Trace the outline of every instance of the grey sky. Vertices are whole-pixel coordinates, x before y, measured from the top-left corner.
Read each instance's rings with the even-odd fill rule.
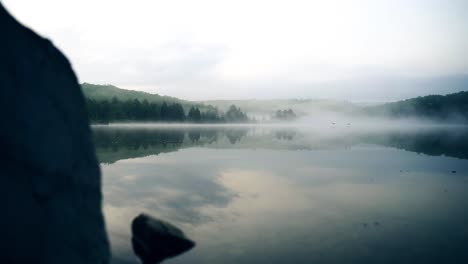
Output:
[[[433,93],[446,93],[468,88],[468,0],[397,0],[317,1],[197,0],[146,1],[96,0],[67,1],[59,0],[2,0],[3,4],[21,21],[52,41],[63,50],[70,59],[81,82],[108,83],[123,87],[191,99],[268,98],[331,98],[363,101],[394,99]]]

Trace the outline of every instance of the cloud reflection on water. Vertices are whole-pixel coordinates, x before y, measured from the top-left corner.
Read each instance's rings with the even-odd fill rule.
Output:
[[[344,262],[375,263],[389,263],[396,260],[422,260],[428,263],[457,257],[464,258],[462,238],[468,234],[464,224],[468,217],[464,209],[468,204],[466,200],[468,163],[462,159],[422,155],[368,143],[394,137],[387,135],[376,135],[368,141],[354,135],[345,135],[340,138],[327,137],[319,138],[296,131],[291,140],[288,136],[277,136],[277,131],[246,131],[234,144],[224,137],[222,131],[217,131],[217,140],[207,144],[202,131],[196,144],[186,136],[173,150],[140,156],[103,165],[105,201],[105,210],[116,262],[125,260],[132,261],[133,255],[129,246],[129,221],[142,210],[180,225],[198,244],[196,250],[167,263],[282,263],[286,262],[305,263],[340,263]],[[135,148],[127,148],[124,143],[117,152],[128,149],[127,158],[134,153]],[[149,145],[146,150],[159,149],[160,144]],[[411,143],[408,148],[420,147],[419,143]],[[435,257],[431,252],[439,252]]]

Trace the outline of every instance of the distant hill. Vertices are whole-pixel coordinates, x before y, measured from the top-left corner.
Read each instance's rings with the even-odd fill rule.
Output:
[[[85,96],[90,99],[99,100],[110,100],[114,97],[122,101],[137,99],[141,101],[146,100],[150,103],[155,103],[159,104],[163,102],[169,103],[180,103],[186,111],[192,106],[197,106],[201,111],[213,110],[215,107],[224,112],[228,111],[231,105],[235,105],[241,108],[245,112],[249,114],[262,116],[267,115],[273,115],[277,110],[290,108],[300,115],[305,115],[314,111],[348,112],[353,111],[357,108],[353,103],[347,102],[328,100],[306,99],[287,99],[265,100],[224,100],[192,101],[182,100],[178,98],[167,96],[163,96],[140,91],[128,90],[117,87],[113,85],[99,85],[87,83],[83,83],[81,86]]]
[[[468,122],[468,91],[464,91],[446,95],[432,95],[414,98],[395,102],[387,103],[380,105],[367,107],[363,108],[364,113],[372,115],[396,117],[412,117],[423,118],[441,121],[459,121]]]
[[[153,94],[140,91],[128,90],[117,87],[113,85],[101,85],[86,83],[81,84],[82,90],[84,94],[87,98],[98,100],[109,100],[115,97],[120,100],[125,101],[131,99],[137,99],[141,101],[148,100],[148,102],[161,103],[164,101],[169,103],[170,102],[182,103],[184,101],[174,97],[162,96],[157,94]]]
[[[82,90],[86,98],[86,104],[89,120],[94,123],[129,122],[178,122],[201,123],[233,123],[250,122],[248,116],[237,107],[231,106],[226,112],[221,112],[215,107],[197,102],[193,102],[179,99],[174,97],[162,96],[139,91],[125,90],[112,85],[99,85],[82,83]]]
[[[403,117],[414,117],[442,121],[468,122],[468,91],[459,92],[446,95],[431,95],[393,102],[370,106],[361,106],[345,101],[309,99],[288,99],[266,100],[212,100],[199,102],[183,100],[173,97],[137,91],[122,89],[112,85],[99,85],[84,83],[81,85],[84,93],[87,98],[99,101],[106,100],[110,100],[114,97],[122,101],[137,99],[141,101],[146,100],[150,103],[163,104],[161,102],[181,104],[186,112],[193,106],[197,107],[202,111],[212,110],[217,108],[225,113],[231,105],[235,105],[251,116],[260,118],[274,114],[277,110],[286,109],[291,109],[300,116],[326,111],[327,112],[354,114],[358,113],[366,115],[392,117],[398,118]]]
[[[86,83],[81,84],[82,90],[86,98],[93,99],[98,101],[107,100],[112,100],[113,97],[115,97],[121,101],[125,101],[130,100],[137,99],[140,101],[146,100],[150,103],[154,103],[161,104],[165,102],[169,104],[172,103],[179,103],[183,106],[186,111],[192,106],[196,106],[200,108],[200,110],[205,110],[212,107],[197,102],[193,102],[184,100],[178,98],[167,96],[163,96],[140,91],[128,90],[124,89],[111,85],[101,85]]]

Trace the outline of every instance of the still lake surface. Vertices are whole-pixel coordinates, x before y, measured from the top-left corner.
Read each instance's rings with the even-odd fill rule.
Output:
[[[139,263],[131,250],[130,233],[130,221],[142,211],[168,221],[182,228],[187,235],[198,243],[193,250],[164,263],[468,263],[468,131],[467,127],[417,126],[398,129],[391,125],[375,128],[350,124],[330,124],[319,128],[312,126],[196,126],[117,124],[93,127],[94,138],[103,173],[104,207],[107,227],[112,245],[113,263]]]

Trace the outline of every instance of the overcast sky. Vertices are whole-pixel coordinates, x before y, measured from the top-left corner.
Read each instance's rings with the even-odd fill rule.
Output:
[[[85,0],[75,1],[53,0],[2,0],[5,7],[22,22],[43,36],[49,38],[69,57],[81,82],[104,84],[197,100],[207,99],[274,98],[327,98],[365,101],[393,99],[421,94],[450,92],[468,88],[468,0],[387,0],[337,1],[333,0],[313,1],[200,0],[131,1],[115,0]]]

